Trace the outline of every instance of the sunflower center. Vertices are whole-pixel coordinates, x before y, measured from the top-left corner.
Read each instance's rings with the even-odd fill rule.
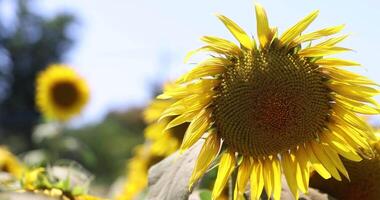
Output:
[[[52,88],[52,94],[51,92],[52,98],[53,100],[56,105],[63,108],[67,108],[75,104],[77,101],[79,97],[79,92],[75,85],[70,82],[58,82],[60,83],[56,83]]]
[[[330,109],[330,92],[324,83],[326,79],[318,69],[317,65],[295,55],[288,54],[280,50],[268,49],[255,53],[249,52],[240,58],[233,61],[234,65],[229,67],[221,77],[222,83],[216,90],[217,95],[214,100],[214,117],[219,136],[223,139],[228,146],[237,152],[251,156],[266,156],[280,153],[315,138],[327,126]]]

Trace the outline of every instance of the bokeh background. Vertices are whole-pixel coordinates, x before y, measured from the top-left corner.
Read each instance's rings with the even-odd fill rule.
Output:
[[[13,151],[27,157],[46,156],[49,163],[59,159],[75,159],[96,176],[95,183],[101,186],[108,186],[124,173],[125,163],[131,155],[134,146],[143,142],[143,130],[145,126],[141,113],[151,98],[157,93],[164,82],[173,79],[190,68],[197,58],[184,65],[183,59],[188,51],[195,49],[201,45],[198,38],[203,35],[213,35],[220,36],[233,40],[224,27],[213,15],[219,11],[235,20],[248,32],[254,35],[256,24],[251,0],[195,0],[189,1],[167,0],[115,0],[111,1],[69,0],[0,0],[0,143],[8,145]],[[359,1],[315,1],[293,0],[284,1],[262,0],[261,3],[265,6],[269,16],[270,23],[279,27],[280,32],[314,9],[321,9],[320,17],[311,25],[310,30],[329,25],[347,24],[345,32],[352,35],[341,45],[356,50],[341,56],[362,63],[363,67],[354,70],[375,80],[380,83],[379,45],[380,29],[377,25],[380,18],[380,2],[371,0]],[[41,118],[35,107],[34,96],[34,83],[36,74],[50,64],[48,63],[63,62],[73,67],[88,81],[91,91],[91,100],[81,115],[70,121],[62,136],[49,138],[42,141],[32,135]],[[372,119],[374,123],[378,123],[377,119]]]

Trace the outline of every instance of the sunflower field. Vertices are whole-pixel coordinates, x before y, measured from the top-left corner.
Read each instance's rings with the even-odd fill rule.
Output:
[[[380,200],[380,69],[378,65],[378,24],[380,3],[368,0],[360,2],[308,2],[304,0],[280,1],[271,0],[253,1],[210,0],[186,1],[98,1],[0,0],[0,200],[270,200]]]

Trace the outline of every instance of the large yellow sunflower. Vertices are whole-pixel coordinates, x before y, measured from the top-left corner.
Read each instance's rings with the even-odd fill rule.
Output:
[[[342,156],[349,160],[358,161],[362,160],[359,152],[371,152],[371,147],[368,141],[376,138],[370,128],[357,114],[379,114],[380,109],[373,97],[379,93],[378,85],[362,76],[343,69],[342,66],[359,66],[357,62],[325,57],[333,54],[345,52],[351,49],[334,46],[348,36],[324,38],[337,33],[343,29],[342,25],[325,28],[310,33],[302,34],[317,16],[319,11],[314,11],[280,35],[275,27],[269,26],[266,12],[260,4],[255,5],[257,25],[258,42],[247,35],[245,31],[227,17],[218,14],[219,18],[240,44],[240,46],[222,38],[211,36],[201,37],[206,45],[196,51],[209,51],[212,56],[181,77],[174,86],[166,89],[158,98],[174,102],[161,114],[160,120],[169,120],[167,128],[190,122],[181,146],[182,151],[187,149],[202,137],[206,138],[193,172],[190,182],[190,188],[204,174],[214,160],[220,155],[219,168],[212,195],[214,200],[218,197],[234,170],[238,170],[234,195],[236,200],[241,197],[249,180],[251,187],[251,199],[259,199],[264,188],[267,195],[280,200],[281,186],[282,171],[293,194],[297,198],[300,192],[307,192],[309,183],[309,173],[313,168],[324,178],[332,177],[341,181],[341,174],[348,178],[348,174],[339,157]],[[311,45],[311,41],[324,39],[315,45]]]
[[[40,73],[37,78],[36,85],[36,102],[38,107],[43,114],[48,118],[62,120],[64,121],[69,119],[80,112],[87,102],[89,98],[89,90],[87,85],[83,78],[78,75],[74,70],[65,65],[55,64],[50,66],[45,70]]]
[[[375,150],[375,157],[371,159],[367,160],[363,160],[360,162],[353,162],[343,158],[343,162],[345,165],[347,170],[350,175],[350,180],[344,180],[340,182],[333,179],[324,180],[317,174],[313,174],[310,179],[310,186],[314,188],[318,189],[324,192],[337,199],[352,200],[374,200],[379,199],[380,195],[380,131],[377,132],[378,141],[372,143]]]

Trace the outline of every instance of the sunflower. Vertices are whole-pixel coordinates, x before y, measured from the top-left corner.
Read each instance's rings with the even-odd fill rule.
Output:
[[[249,180],[251,189],[251,199],[259,199],[263,190],[275,199],[280,199],[281,187],[281,173],[283,172],[294,197],[298,198],[300,192],[308,192],[309,174],[312,169],[326,179],[332,177],[340,181],[342,175],[348,178],[348,174],[339,156],[354,161],[361,161],[361,152],[371,152],[370,139],[376,139],[369,125],[357,115],[360,114],[371,115],[380,113],[380,108],[373,97],[379,93],[378,85],[365,77],[343,69],[344,66],[360,66],[355,62],[326,56],[351,50],[336,45],[348,36],[326,37],[341,32],[343,25],[334,26],[308,33],[302,34],[318,15],[318,11],[312,12],[279,36],[276,27],[269,26],[266,13],[261,5],[255,4],[258,41],[248,36],[245,31],[224,15],[216,15],[241,45],[218,37],[208,36],[201,37],[206,45],[190,53],[205,51],[211,53],[211,57],[200,63],[193,69],[179,78],[175,84],[165,90],[158,98],[173,102],[160,116],[160,120],[169,120],[167,128],[190,122],[180,149],[185,150],[202,138],[206,139],[200,152],[189,184],[191,188],[216,159],[219,163],[218,172],[212,195],[214,200],[218,197],[235,169],[237,173],[234,199],[241,198]],[[311,42],[320,39],[319,43],[312,46]]]
[[[0,146],[0,172],[6,172],[17,178],[19,178],[22,174],[24,170],[25,167],[23,166],[16,156],[13,155],[6,147],[2,146]]]
[[[47,69],[43,71],[38,75],[36,83],[36,102],[39,109],[47,118],[54,119],[62,120],[64,121],[69,119],[80,112],[89,99],[89,90],[87,85],[85,81],[72,69],[65,65],[57,64],[53,64],[55,65],[50,65]]]
[[[317,174],[313,173],[310,179],[310,186],[314,188],[318,189],[324,192],[337,199],[354,200],[358,199],[363,200],[374,200],[379,198],[380,192],[380,130],[378,136],[378,141],[373,143],[373,146],[375,150],[375,157],[369,160],[364,160],[360,162],[353,162],[346,159],[342,160],[345,165],[347,170],[350,175],[350,180],[344,180],[340,182],[333,179],[324,180]]]
[[[119,200],[131,200],[138,196],[146,187],[148,183],[148,170],[151,164],[154,159],[150,154],[151,150],[151,146],[147,144],[136,146],[133,158],[128,161],[126,177],[128,177],[123,187],[123,191],[121,193],[117,198]]]
[[[157,121],[160,115],[171,102],[163,100],[153,100],[144,112],[145,121],[149,124],[144,131],[144,135],[146,140],[144,144],[137,146],[135,149],[133,158],[129,160],[127,167],[126,182],[123,187],[123,191],[117,198],[121,200],[128,200],[134,198],[145,189],[148,183],[148,171],[150,167],[167,157],[179,149],[185,130],[186,124],[182,126],[178,126],[170,129],[165,129],[169,121],[165,120],[159,122]]]

